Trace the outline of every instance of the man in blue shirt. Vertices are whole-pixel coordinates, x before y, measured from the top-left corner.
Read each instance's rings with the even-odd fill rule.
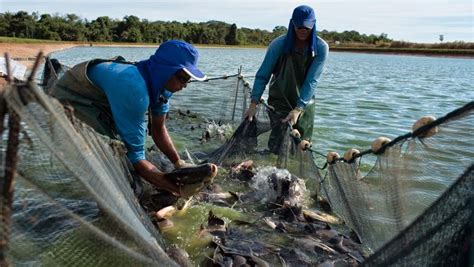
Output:
[[[266,87],[270,80],[268,103],[273,109],[271,120],[272,130],[268,144],[270,150],[274,153],[279,153],[279,148],[288,123],[300,132],[303,141],[299,144],[301,149],[309,148],[313,129],[314,119],[314,94],[324,67],[329,48],[326,42],[321,38],[317,36],[315,12],[311,7],[303,5],[295,8],[290,21],[287,34],[278,37],[270,43],[264,59],[257,73],[251,94],[251,104],[244,116],[250,120],[255,116],[258,104]]]
[[[122,59],[108,60],[97,59],[81,63],[75,66],[60,79],[51,94],[63,102],[73,106],[75,116],[90,125],[98,132],[113,138],[122,140],[126,145],[128,157],[138,174],[154,185],[178,195],[182,192],[178,186],[164,178],[164,174],[145,158],[145,144],[147,129],[145,115],[148,109],[151,115],[151,135],[156,145],[177,168],[188,166],[179,156],[166,128],[165,121],[169,108],[169,99],[174,93],[184,89],[191,78],[198,80],[205,80],[206,76],[197,68],[198,52],[195,48],[186,42],[173,40],[164,42],[149,59],[134,63],[126,62]]]

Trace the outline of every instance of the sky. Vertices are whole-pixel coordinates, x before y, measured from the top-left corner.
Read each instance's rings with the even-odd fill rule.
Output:
[[[355,30],[362,34],[377,34],[386,33],[392,40],[426,43],[438,43],[441,34],[444,38],[444,42],[460,41],[474,42],[474,29],[473,0],[325,0],[311,1],[289,0],[175,0],[72,0],[0,0],[0,13],[22,11],[64,15],[73,13],[84,19],[93,20],[100,16],[108,16],[119,20],[128,15],[133,15],[142,19],[168,21],[189,22],[205,22],[211,20],[216,20],[228,23],[235,23],[238,27],[257,28],[272,31],[275,26],[288,26],[293,9],[297,6],[304,4],[312,7],[316,10],[317,26],[318,30],[338,31]]]

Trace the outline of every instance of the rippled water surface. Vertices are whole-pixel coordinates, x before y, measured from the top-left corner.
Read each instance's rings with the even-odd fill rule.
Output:
[[[353,147],[363,150],[369,147],[372,140],[381,135],[391,138],[409,132],[413,123],[422,116],[429,115],[440,117],[448,112],[461,106],[474,99],[474,59],[393,55],[388,55],[330,52],[324,72],[316,91],[316,104],[315,129],[313,138],[315,147],[320,152],[335,151],[342,153],[349,148]],[[235,74],[241,65],[244,76],[253,85],[253,78],[265,55],[266,49],[198,48],[200,54],[199,67],[210,77]],[[86,47],[70,49],[52,54],[63,63],[70,66],[92,58],[108,58],[120,55],[133,62],[147,58],[154,53],[155,48],[113,48]],[[219,107],[222,101],[226,101],[229,96],[219,90],[186,88],[180,96],[176,95],[174,101],[190,102],[194,110],[203,111],[210,110],[207,105]]]
[[[429,115],[439,117],[474,100],[474,60],[470,59],[393,55],[385,55],[330,52],[324,72],[316,92],[316,103],[315,130],[313,134],[314,149],[324,154],[331,150],[343,154],[348,148],[356,148],[362,151],[370,148],[371,141],[380,136],[394,138],[410,131],[413,123],[422,116]],[[212,48],[199,48],[200,55],[199,68],[211,78],[235,74],[241,66],[246,80],[253,84],[253,78],[265,55],[265,49]],[[170,104],[184,106],[207,117],[212,117],[221,111],[222,103],[229,100],[235,87],[230,81],[222,81],[222,86],[214,88],[208,83],[192,83],[183,91],[176,94]],[[110,58],[120,55],[131,61],[146,59],[155,52],[155,48],[141,48],[81,47],[58,52],[51,55],[69,67],[86,60],[97,58]],[[448,184],[442,179],[444,175],[434,174],[436,182],[415,189],[417,195],[424,194],[438,195]],[[193,207],[187,220],[194,221],[204,221],[207,207]],[[84,202],[82,206],[72,207],[82,211],[96,208],[89,203]],[[182,142],[179,137],[180,129],[171,129],[175,141]],[[471,143],[472,137],[461,133],[459,138],[465,138],[462,143]],[[467,155],[474,155],[473,146],[463,146]],[[194,230],[186,223],[182,223],[188,231]],[[446,159],[447,164],[454,158]],[[226,210],[228,218],[231,211]],[[187,232],[177,239],[185,237]],[[385,218],[379,218],[382,223]]]

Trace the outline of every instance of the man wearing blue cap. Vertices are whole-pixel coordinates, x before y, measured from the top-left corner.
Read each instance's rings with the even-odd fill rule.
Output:
[[[309,148],[313,129],[315,108],[314,101],[314,96],[317,85],[321,76],[328,52],[328,45],[323,39],[317,36],[315,12],[311,7],[303,5],[295,8],[290,21],[287,34],[278,37],[270,43],[264,59],[256,75],[251,95],[251,104],[245,115],[248,120],[252,120],[256,113],[258,104],[266,87],[270,80],[268,103],[275,110],[271,117],[272,130],[268,143],[269,149],[274,153],[278,153],[283,136],[288,123],[301,134],[302,141],[300,145],[302,149]]]
[[[178,186],[165,179],[164,174],[145,158],[145,143],[147,126],[144,114],[149,110],[151,117],[151,134],[156,145],[177,168],[189,166],[179,156],[169,135],[165,123],[166,115],[169,110],[169,98],[176,92],[184,89],[191,78],[202,81],[207,77],[197,68],[198,52],[193,46],[185,42],[173,40],[164,42],[149,59],[135,63],[125,62],[122,57],[111,60],[96,59],[78,64],[66,73],[58,82],[52,92],[53,96],[73,107],[75,116],[91,126],[98,132],[115,139],[120,139],[125,143],[128,157],[138,174],[154,185],[177,195],[181,194]]]

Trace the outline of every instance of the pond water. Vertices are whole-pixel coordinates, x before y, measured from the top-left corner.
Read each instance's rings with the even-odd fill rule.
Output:
[[[372,141],[379,136],[385,136],[392,139],[410,131],[413,123],[422,116],[429,115],[440,117],[453,110],[460,107],[474,99],[474,91],[471,87],[474,83],[474,59],[413,56],[346,53],[330,52],[322,78],[316,92],[316,102],[315,129],[313,135],[313,149],[325,154],[329,151],[335,151],[342,155],[348,148],[356,148],[362,151],[370,148]],[[253,84],[253,77],[258,69],[265,54],[266,49],[198,48],[200,55],[199,68],[211,78],[235,74],[241,66],[242,73],[246,80]],[[194,83],[171,99],[171,105],[184,106],[207,117],[212,117],[222,103],[229,100],[229,94],[234,88],[214,89]],[[156,50],[152,48],[81,47],[58,52],[52,55],[68,66],[93,58],[109,58],[120,55],[131,61],[137,61],[148,57]],[[210,207],[204,206],[189,209],[189,215],[179,224],[179,215],[175,223],[186,228],[177,228],[178,233],[167,236],[177,242],[181,239],[183,243],[199,242],[185,238],[195,229],[188,229],[187,224],[190,220],[203,221]],[[239,218],[240,214],[234,214],[231,209],[219,211],[231,220]],[[179,129],[171,134],[179,141]],[[472,153],[472,148],[467,148],[468,153]]]
[[[422,116],[429,115],[439,117],[473,100],[474,96],[474,59],[413,56],[330,52],[321,80],[316,92],[316,102],[315,129],[313,135],[315,149],[322,152],[335,151],[341,154],[348,149],[353,147],[363,150],[369,148],[372,141],[379,136],[395,137],[409,132],[413,123]],[[235,74],[241,65],[242,73],[252,86],[253,78],[261,63],[265,54],[265,49],[198,48],[200,54],[199,67],[209,78]],[[147,58],[155,52],[154,48],[80,47],[54,53],[53,56],[68,66],[93,58],[109,58],[120,55],[133,62]],[[220,107],[222,102],[229,98],[226,92],[215,90],[206,91],[189,88],[175,95],[183,102],[189,101],[194,110],[211,113],[216,110],[207,107]],[[213,114],[202,114],[208,116]]]

